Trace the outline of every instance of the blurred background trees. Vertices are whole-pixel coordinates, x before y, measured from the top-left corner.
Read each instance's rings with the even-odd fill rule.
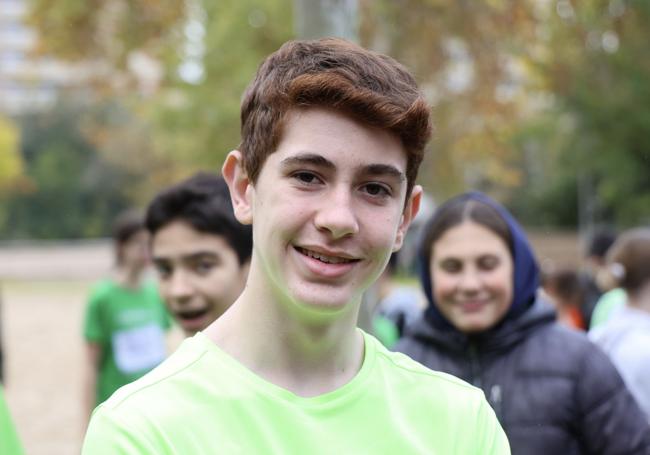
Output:
[[[489,0],[478,2],[443,0],[359,0],[355,9],[360,44],[394,56],[413,71],[434,107],[435,134],[419,180],[437,200],[470,188],[487,191],[508,205],[530,225],[587,229],[596,224],[630,225],[650,221],[650,66],[646,51],[650,36],[650,4],[642,0]],[[200,169],[218,170],[225,154],[239,143],[239,103],[242,92],[262,58],[294,35],[294,11],[301,14],[310,1],[274,0],[173,1],[167,0],[31,0],[27,21],[37,32],[36,54],[84,65],[86,77],[74,90],[61,91],[50,108],[0,122],[0,238],[26,238],[90,237],[104,235],[114,213],[130,205],[142,206],[161,187]]]

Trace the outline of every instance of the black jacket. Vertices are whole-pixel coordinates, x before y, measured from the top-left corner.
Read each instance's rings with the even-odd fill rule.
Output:
[[[415,324],[395,348],[432,369],[449,373],[482,388],[495,411],[509,439],[513,455],[631,454],[650,454],[650,427],[610,360],[581,333],[564,328],[555,322],[555,315],[550,306],[538,300],[525,312],[476,337],[470,338],[453,329],[436,329],[424,319]]]

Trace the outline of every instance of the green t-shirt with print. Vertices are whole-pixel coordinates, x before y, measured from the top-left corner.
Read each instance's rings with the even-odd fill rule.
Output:
[[[169,359],[139,380],[122,388],[94,411],[81,453],[89,455],[118,454],[218,454],[391,454],[498,455],[510,453],[507,439],[482,391],[450,375],[432,371],[402,354],[390,352],[373,337],[365,333],[365,355],[361,369],[351,381],[335,391],[311,398],[300,397],[261,378],[221,350],[201,332],[185,341]]]
[[[3,388],[0,385],[0,454],[13,455],[22,455],[23,450],[19,440],[12,420],[10,415],[9,410],[4,398]]]
[[[84,336],[87,341],[99,344],[102,352],[97,380],[96,399],[97,404],[101,403],[120,387],[137,379],[157,365],[166,357],[166,347],[165,332],[171,325],[170,318],[154,282],[146,282],[136,289],[125,288],[110,280],[103,280],[95,285],[91,292],[86,311],[84,329]]]

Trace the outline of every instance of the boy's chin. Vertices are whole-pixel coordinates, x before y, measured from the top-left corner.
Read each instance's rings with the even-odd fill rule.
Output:
[[[356,299],[348,295],[334,296],[330,293],[325,293],[322,295],[297,295],[291,296],[293,306],[298,315],[310,320],[327,322],[326,321],[340,318],[349,313],[351,309],[355,306],[355,300],[360,300],[360,298]]]

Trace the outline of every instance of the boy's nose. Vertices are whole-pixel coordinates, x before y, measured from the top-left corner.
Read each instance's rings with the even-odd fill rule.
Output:
[[[359,230],[359,226],[354,207],[354,202],[352,196],[348,190],[336,190],[331,193],[321,205],[318,210],[314,220],[317,229],[327,231],[335,238],[341,238],[347,236],[356,234]]]
[[[169,279],[168,286],[168,292],[170,296],[176,300],[182,300],[187,298],[192,295],[192,288],[188,280],[186,273],[179,271],[175,271]]]

